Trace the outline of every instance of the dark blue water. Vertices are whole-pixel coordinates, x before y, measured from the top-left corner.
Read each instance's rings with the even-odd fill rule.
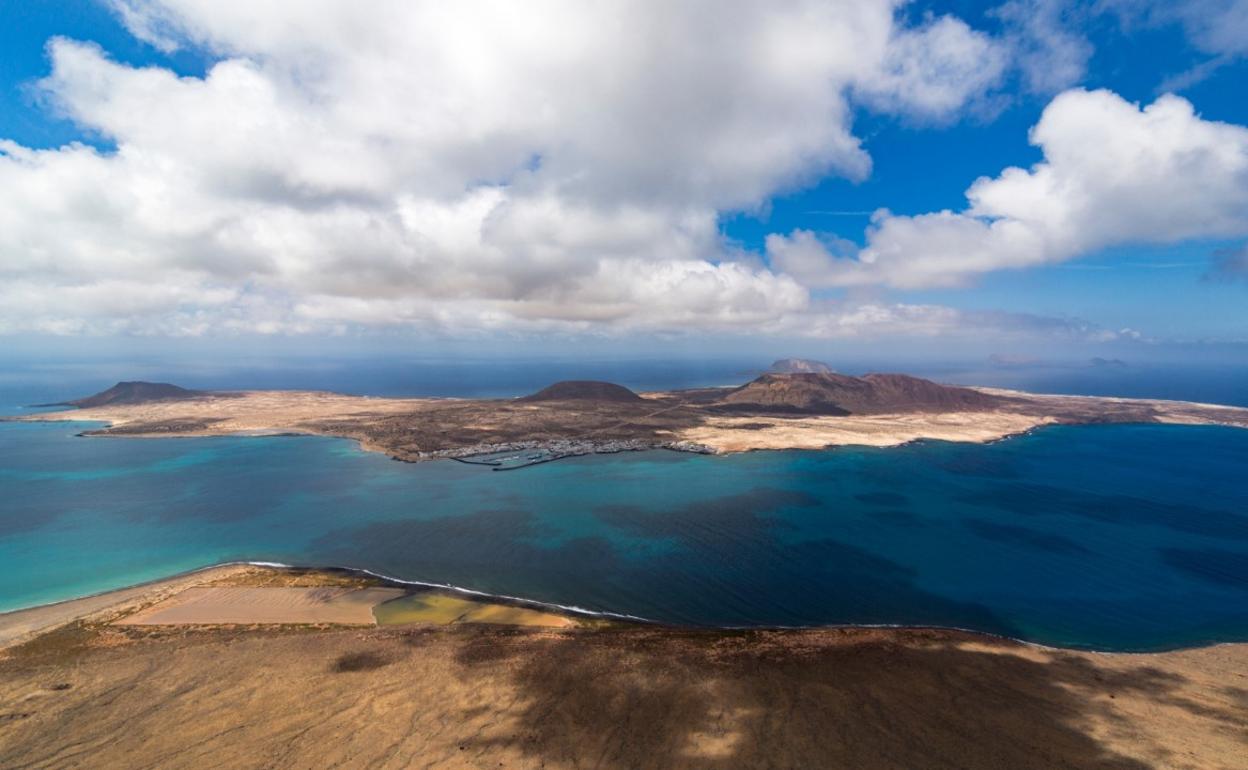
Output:
[[[756,453],[714,458],[658,452],[567,460],[503,474],[450,462],[406,465],[329,438],[76,439],[80,425],[0,423],[0,609],[11,609],[100,591],[223,561],[243,559],[363,567],[388,575],[678,623],[715,625],[926,624],[972,628],[1051,644],[1139,651],[1248,637],[1248,431],[1213,427],[1145,426],[1056,427],[988,446],[933,443],[898,448]]]

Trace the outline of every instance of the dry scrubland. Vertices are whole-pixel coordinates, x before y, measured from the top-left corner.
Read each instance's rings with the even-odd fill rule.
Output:
[[[894,629],[832,629],[796,631],[702,631],[580,622],[558,629],[487,624],[446,624],[455,613],[420,622],[385,627],[297,624],[136,626],[124,620],[203,584],[240,588],[323,587],[346,592],[376,587],[372,581],[344,575],[235,566],[116,594],[90,603],[68,602],[56,623],[0,651],[0,767],[9,768],[557,768],[926,767],[989,768],[1242,768],[1248,752],[1248,644],[1144,655],[1109,655],[1045,649],[961,632]]]

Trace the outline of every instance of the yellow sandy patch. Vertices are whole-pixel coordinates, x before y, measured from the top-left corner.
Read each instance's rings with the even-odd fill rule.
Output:
[[[378,606],[373,610],[379,625],[389,625],[416,623],[447,624],[460,623],[483,623],[560,628],[578,625],[571,618],[527,608],[475,601],[451,595],[428,593],[403,597]]]

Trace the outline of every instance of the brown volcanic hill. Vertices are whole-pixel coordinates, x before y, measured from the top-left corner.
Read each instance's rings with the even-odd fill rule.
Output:
[[[873,386],[877,398],[883,404],[907,406],[913,411],[971,411],[992,409],[1000,406],[1001,401],[998,397],[969,388],[941,384],[925,379],[902,374],[871,373],[862,378]]]
[[[789,374],[794,373],[810,373],[831,374],[835,373],[831,367],[823,362],[798,358],[786,358],[774,361],[767,371],[771,373]]]
[[[517,399],[525,402],[548,401],[585,400],[623,402],[636,402],[644,400],[627,388],[613,383],[601,381],[582,381],[574,380],[557,382],[533,394]]]
[[[191,399],[204,394],[200,391],[190,390],[166,383],[156,383],[140,381],[120,382],[106,390],[88,397],[53,405],[64,405],[85,408],[101,406],[137,404],[154,401]]]
[[[860,378],[836,374],[797,373],[793,374],[766,374],[732,391],[720,400],[720,404],[732,410],[833,415],[949,411],[969,411],[990,409],[998,406],[999,398],[972,389],[943,385],[923,379],[899,374],[870,374]]]

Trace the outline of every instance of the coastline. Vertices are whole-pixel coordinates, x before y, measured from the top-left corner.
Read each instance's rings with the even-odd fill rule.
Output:
[[[882,623],[825,623],[810,625],[709,626],[668,623],[625,613],[598,610],[504,594],[491,593],[456,585],[403,579],[364,568],[333,565],[307,566],[268,561],[229,561],[177,573],[169,576],[77,597],[0,612],[0,652],[69,624],[111,614],[132,612],[137,606],[154,604],[184,590],[256,568],[287,574],[334,575],[376,581],[377,585],[420,591],[429,590],[503,606],[527,609],[596,622],[617,623],[673,632],[760,632],[881,631],[950,633],[1020,645],[1049,652],[1076,652],[1082,654],[1114,656],[1145,656],[1215,648],[1224,646],[1243,647],[1248,655],[1248,640],[1212,640],[1183,645],[1129,650],[1104,649],[1088,646],[1063,646],[967,627],[932,624]]]
[[[480,571],[448,570],[421,566],[438,557],[426,554],[416,561],[404,560],[401,553],[380,560],[374,551],[325,548],[308,550],[283,548],[278,540],[256,549],[233,536],[226,539],[227,547],[210,550],[194,547],[174,550],[183,556],[113,566],[73,575],[60,575],[55,548],[39,549],[41,556],[21,572],[36,577],[25,586],[17,584],[6,609],[23,609],[89,596],[106,589],[127,588],[222,560],[277,559],[295,564],[371,567],[382,571],[371,575],[395,585],[435,587],[467,597],[523,602],[545,609],[594,616],[594,609],[622,610],[630,615],[602,615],[640,622],[675,623],[708,628],[768,627],[773,628],[866,627],[881,624],[885,627],[935,627],[1001,634],[1005,637],[1058,648],[1132,652],[1175,650],[1248,639],[1243,623],[1228,615],[1227,609],[1193,612],[1197,622],[1189,623],[1182,613],[1154,618],[1171,624],[1163,633],[1153,633],[1148,625],[1157,613],[1140,606],[1127,620],[1140,619],[1141,634],[1126,631],[1133,626],[1097,624],[1072,616],[1069,625],[1058,609],[1045,616],[1030,616],[1026,607],[1004,605],[993,610],[998,615],[986,622],[973,612],[915,609],[906,605],[895,611],[819,610],[824,600],[816,599],[810,603],[811,611],[785,612],[772,610],[785,607],[791,596],[801,596],[805,584],[795,580],[781,592],[761,596],[762,601],[751,612],[719,613],[716,595],[690,596],[680,604],[663,604],[661,592],[631,597],[589,590],[576,590],[575,585],[550,585]],[[921,467],[933,457],[980,458],[986,450],[964,449],[942,442],[932,442],[932,448],[894,454],[891,450],[844,453],[794,450],[793,456],[761,454],[753,458],[707,460],[683,459],[678,456],[639,456],[634,460],[622,457],[624,469],[635,468],[643,475],[658,473],[671,478],[732,476],[735,468],[771,468],[774,462],[793,463],[802,468],[821,467],[826,462],[837,468],[839,456],[851,469],[860,457],[869,462],[892,463],[910,458]],[[273,454],[285,458],[287,451],[296,460],[290,467],[322,467],[311,459],[325,454],[326,461],[355,463],[370,474],[376,471],[402,480],[443,479],[444,469],[431,466],[419,470],[383,463],[350,445],[342,445],[324,438],[297,449],[295,445],[303,442],[257,442],[231,441],[213,448],[214,441],[157,451],[155,446],[133,447],[142,455],[164,456],[168,451],[180,456],[185,451],[209,453],[203,457],[219,457],[228,461],[235,450],[247,453],[255,463]],[[1166,447],[1176,443],[1204,448],[1208,441],[1231,441],[1231,447],[1243,447],[1240,432],[1213,428],[1195,429],[1189,436],[1177,428],[1156,426],[1143,432],[1155,437],[1150,446],[1163,451],[1147,453],[1151,457],[1164,457]],[[613,457],[576,462],[547,473],[538,472],[532,482],[539,484],[551,473],[571,484],[617,467]],[[1086,446],[1103,453],[1105,445],[1092,435],[1078,432],[1096,429],[1064,426],[1040,443],[1041,450],[1060,451],[1067,447]],[[871,527],[882,527],[882,534],[895,533],[899,525],[888,517],[891,500],[876,502],[865,495],[861,515],[869,518],[877,507],[886,510]],[[1029,443],[1021,443],[1017,449],[1003,448],[1001,458],[984,457],[984,461],[993,464],[1018,456],[1030,456]],[[54,428],[49,434],[54,438],[51,457],[64,457],[56,447],[74,444],[69,432]],[[465,467],[461,472],[449,467],[449,475],[471,488],[480,483],[478,475]],[[973,528],[960,529],[961,521],[953,517],[954,534],[970,538],[972,544],[984,540]],[[438,516],[454,516],[474,499],[456,500],[455,506],[440,505]],[[112,452],[107,447],[83,446],[93,442],[81,442],[75,456],[92,458],[100,451]],[[912,507],[918,517],[920,503],[927,504],[921,495],[909,497],[902,507]],[[827,596],[837,596],[841,586],[854,591],[853,584],[843,582],[828,589]],[[230,510],[231,500],[213,501],[213,510]],[[160,510],[166,501],[156,498],[146,501],[151,510]],[[42,435],[44,429],[34,427],[17,433],[31,437]],[[595,518],[594,526],[608,529],[615,524]],[[942,575],[941,567],[929,565],[927,575]],[[905,488],[904,476],[896,476],[899,490],[911,495]],[[1119,431],[1132,444],[1136,430]],[[603,494],[602,487],[586,487],[586,493]],[[850,505],[855,505],[854,495],[839,493]],[[1124,523],[1135,514],[1124,509],[1121,513]],[[540,600],[563,601],[565,606],[545,604]],[[1068,533],[1068,538],[1081,543],[1081,534]],[[480,521],[483,528],[493,526],[487,516]],[[766,496],[759,502],[747,499],[752,506],[766,504]],[[516,482],[501,479],[504,488],[514,486]],[[967,586],[992,584],[980,582],[965,582]],[[530,483],[527,478],[518,480],[522,487]],[[472,553],[473,543],[467,544],[465,553]],[[1204,617],[1213,617],[1215,622],[1202,623]],[[1030,525],[1033,530],[1043,530],[1045,526]],[[864,586],[874,578],[864,575]],[[981,582],[989,576],[985,574],[976,575]],[[248,515],[265,515],[259,509]],[[1174,543],[1161,543],[1156,547],[1168,547]],[[1088,547],[1097,549],[1095,538]],[[1019,547],[1006,543],[1016,553]],[[362,548],[375,547],[364,541]],[[887,542],[879,550],[887,553]],[[495,598],[490,591],[503,593]],[[1195,534],[1213,531],[1206,528]],[[715,490],[731,488],[719,485]],[[1146,508],[1136,512],[1151,513]],[[1164,510],[1164,515],[1178,515]],[[229,514],[236,520],[240,514]]]
[[[334,566],[300,566],[268,561],[230,561],[176,573],[169,576],[71,598],[0,612],[0,651],[20,644],[69,624],[102,616],[131,612],[141,605],[152,605],[187,589],[243,573],[251,568],[291,574],[330,574],[375,581],[382,586],[420,590],[427,589],[484,601],[493,604],[530,609],[593,620],[605,620],[659,626],[655,621],[620,613],[600,612],[574,606],[551,603],[507,595],[493,594],[453,585],[401,579],[362,568]]]
[[[924,440],[986,444],[1052,424],[1137,423],[1229,426],[1248,430],[1248,408],[1169,400],[1039,394],[994,388],[961,388],[960,400],[942,408],[924,407],[833,413],[774,408],[759,404],[724,404],[725,392],[713,390],[650,392],[626,402],[583,400],[372,398],[313,391],[244,391],[20,415],[6,418],[17,422],[96,422],[104,426],[82,431],[83,436],[138,437],[320,435],[355,440],[360,448],[406,462],[513,454],[506,462],[482,461],[496,470],[510,470],[570,457],[658,449],[705,454],[727,454],[755,450],[822,449],[841,446],[893,447]],[[982,405],[973,399],[992,399]]]
[[[407,766],[416,757],[429,767],[615,767],[878,766],[925,767],[933,756],[959,757],[959,767],[1239,767],[1248,721],[1241,702],[1248,691],[1248,644],[1225,644],[1160,653],[1100,653],[1044,647],[976,633],[922,628],[701,629],[618,622],[558,627],[430,622],[369,626],[326,623],[137,624],[97,609],[92,622],[70,622],[0,651],[0,766],[202,766],[208,756],[215,766]],[[125,600],[137,607],[174,588],[164,580]],[[358,585],[360,581],[337,575],[328,583]],[[191,574],[191,582],[207,580],[212,568]]]
[[[107,590],[86,595],[7,611],[0,614],[0,651],[71,623],[146,602],[212,577],[227,575],[231,568],[245,566],[244,562],[232,562],[204,567],[120,588]]]

